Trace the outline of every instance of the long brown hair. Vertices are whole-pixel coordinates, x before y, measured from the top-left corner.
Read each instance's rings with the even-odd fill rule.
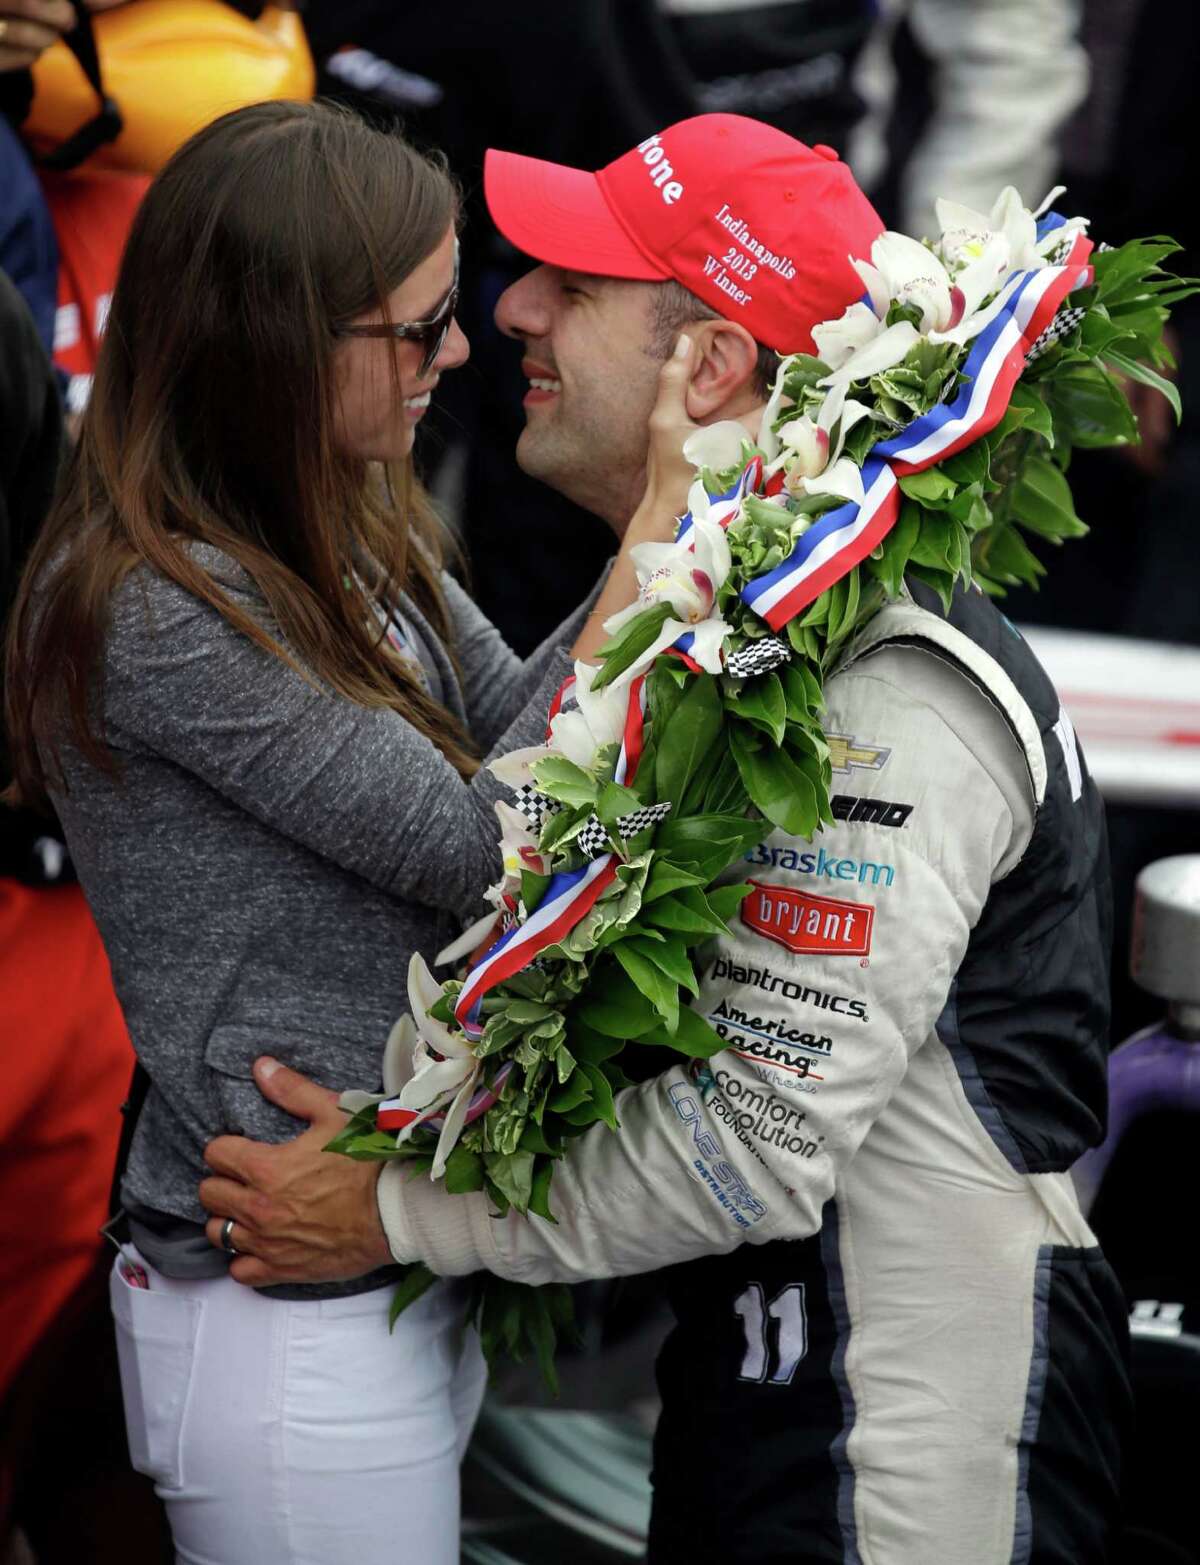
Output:
[[[388,320],[387,295],[436,248],[457,215],[456,192],[443,164],[333,105],[276,102],[236,111],[200,130],[163,168],[146,194],[129,235],[98,359],[93,392],[62,489],[26,567],[9,630],[7,708],[17,802],[45,804],[48,787],[65,786],[59,755],[64,735],[94,764],[111,772],[115,766],[102,732],[102,664],[111,595],[131,569],[145,563],[214,607],[238,631],[352,702],[395,709],[433,741],[464,776],[476,769],[468,740],[450,714],[427,696],[388,647],[371,600],[389,603],[405,589],[445,639],[448,619],[438,584],[439,526],[406,461],[382,483],[332,444],[336,391],[333,325],[377,307]],[[256,582],[279,633],[277,640],[227,595],[190,552],[194,542],[214,545],[236,560]]]

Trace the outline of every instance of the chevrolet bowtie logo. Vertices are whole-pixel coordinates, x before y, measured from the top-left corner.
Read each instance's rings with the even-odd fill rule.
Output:
[[[883,767],[890,754],[890,749],[874,747],[867,745],[857,745],[853,736],[826,734],[826,740],[829,748],[832,771],[837,772],[849,772],[854,768],[877,770]]]

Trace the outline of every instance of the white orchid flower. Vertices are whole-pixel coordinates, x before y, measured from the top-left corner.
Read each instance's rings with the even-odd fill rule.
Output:
[[[687,654],[701,669],[714,675],[723,672],[722,650],[725,639],[731,634],[733,627],[719,617],[711,617],[696,623],[688,623],[672,618],[667,619],[655,640],[632,665],[615,678],[612,688],[625,689],[640,674],[646,672],[658,655],[672,646],[686,633],[692,632],[694,641]]]
[[[886,232],[872,246],[872,265],[858,260],[853,263],[868,286],[874,311],[883,320],[893,301],[921,309],[920,333],[934,335],[951,331],[967,321],[1000,284],[1008,269],[1013,251],[1009,233],[988,232],[961,254],[961,268],[951,275],[938,256],[925,245],[902,234]]]
[[[421,1108],[455,1088],[465,1072],[478,1063],[465,1036],[433,1017],[429,1012],[442,995],[441,986],[420,954],[414,952],[409,963],[407,987],[410,1009],[419,1035],[414,1052],[414,1075],[403,1091],[412,1095],[404,1106]],[[439,1060],[433,1057],[434,1052],[443,1057]]]
[[[710,615],[719,589],[728,577],[732,564],[730,548],[722,527],[703,517],[693,516],[693,527],[683,540],[668,544],[646,543],[634,546],[629,553],[639,579],[639,600],[605,621],[605,628],[613,633],[636,614],[665,601],[686,625],[695,625]]]
[[[488,769],[496,779],[515,790],[525,785],[535,785],[532,769],[532,765],[553,753],[548,745],[539,745],[516,750],[497,757],[488,763]]]
[[[808,415],[789,421],[778,433],[784,449],[768,471],[783,467],[785,471],[784,485],[792,495],[820,491],[820,485],[812,486],[809,482],[817,479],[840,458],[848,432],[871,411],[866,405],[846,398],[846,385],[837,385],[824,398],[815,421]]]
[[[538,848],[538,840],[527,817],[504,800],[495,801],[494,808],[501,830],[501,852],[505,877],[519,883],[521,870],[536,868],[536,872],[541,873],[542,857]]]
[[[860,505],[866,496],[862,483],[862,472],[856,462],[851,462],[850,457],[843,457],[839,462],[831,462],[824,472],[808,479],[801,477],[795,480],[785,477],[784,486],[791,495],[836,495],[843,499],[853,499],[854,504]]]
[[[685,623],[670,617],[664,623],[656,639],[634,663],[614,679],[613,688],[627,688],[630,683],[649,668],[658,655],[672,646],[689,630],[694,634],[694,643],[688,654],[704,671],[716,674],[722,671],[721,649],[724,641],[733,628],[720,618],[711,618],[696,624]]]
[[[482,1082],[483,1064],[475,1055],[467,1039],[444,1026],[428,1013],[443,991],[421,956],[414,952],[408,968],[408,997],[413,1016],[403,1015],[391,1030],[383,1055],[384,1095],[349,1090],[341,1095],[340,1106],[351,1113],[391,1098],[413,1115],[396,1134],[396,1145],[406,1142],[422,1124],[439,1132],[429,1177],[436,1181],[444,1176],[448,1160],[466,1124],[484,1112],[496,1101],[511,1064],[503,1065],[489,1088]]]
[[[1037,235],[1037,221],[1033,213],[1026,208],[1019,194],[1014,187],[1008,186],[1003,189],[993,205],[989,218],[992,231],[1003,235],[1008,242],[1012,269],[1019,271],[1040,269],[1046,264],[1045,257],[1039,250]],[[1047,248],[1052,248],[1060,242],[1061,235],[1056,235]]]
[[[929,339],[936,343],[952,342],[961,345],[973,339],[994,317],[1004,303],[1003,282],[1011,272],[1009,239],[1002,234],[991,234],[984,242],[978,254],[956,273],[951,292],[954,306],[950,326],[929,331]],[[990,298],[992,303],[982,308],[983,301]]]
[[[389,1096],[397,1095],[411,1078],[413,1063],[412,1055],[417,1039],[416,1025],[406,1012],[397,1021],[392,1028],[385,1046],[382,1064],[382,1077],[384,1093]]]
[[[828,430],[808,415],[787,422],[778,434],[786,452],[783,458],[789,476],[793,475],[797,478],[815,477],[829,465],[830,441]]]
[[[1059,195],[1063,194],[1068,187],[1060,184],[1052,187],[1043,200],[1032,212],[1034,218],[1039,219],[1047,213]],[[1081,225],[1086,225],[1087,219],[1075,218],[1070,223]]]
[[[698,428],[683,443],[682,455],[694,468],[708,467],[714,474],[739,462],[743,446],[749,439],[749,434],[742,424],[734,420],[724,420]]]
[[[446,1109],[430,1175],[436,1180],[444,1173],[445,1161],[460,1135],[483,1066],[463,1034],[455,1032],[428,1014],[442,993],[440,985],[418,952],[413,954],[408,969],[408,997],[418,1036],[412,1051],[413,1073],[398,1095],[401,1106],[414,1111],[414,1118],[397,1133],[397,1145],[410,1138],[417,1127]]]
[[[892,368],[903,360],[911,349],[921,340],[921,335],[909,321],[900,321],[889,327],[855,353],[836,370],[819,383],[824,388],[844,387],[857,380],[862,380]]]
[[[1036,238],[1036,222],[1017,200],[1016,208],[1005,198],[1017,192],[1006,186],[988,215],[959,203],[939,197],[934,205],[941,233],[936,248],[943,262],[955,269],[968,265],[980,256],[987,241],[999,233],[1009,244],[1010,266],[1018,266],[1023,249]],[[1016,221],[1022,212],[1028,220],[1028,224]]]
[[[701,479],[697,477],[691,486],[688,496],[688,512],[693,519],[710,520],[713,506],[713,502],[706,489]]]
[[[778,456],[780,447],[779,437],[773,427],[785,404],[792,405],[792,399],[785,396],[784,389],[788,360],[784,358],[779,366],[769,399],[763,410],[757,437],[757,444],[768,464]],[[691,495],[689,495],[689,508],[691,508]]]
[[[635,546],[630,552],[641,583],[639,598],[645,607],[667,601],[677,617],[693,624],[707,618],[713,608],[717,592],[730,572],[731,556],[724,529],[711,521],[693,518],[693,528],[684,546],[650,543]]]
[[[873,313],[882,321],[894,301],[921,310],[919,330],[923,333],[936,329],[945,329],[954,324],[951,279],[940,259],[925,245],[903,234],[888,231],[877,238],[871,247],[871,263],[851,258],[852,263],[869,290]]]
[[[708,672],[721,672],[721,646],[732,628],[713,614],[718,591],[730,573],[733,561],[723,527],[694,513],[692,527],[684,540],[669,544],[641,544],[629,551],[641,585],[637,601],[605,621],[605,628],[612,634],[646,608],[666,601],[673,611],[650,647],[614,681],[610,689],[621,689],[649,667],[655,658],[690,630],[696,638],[688,656]]]
[[[598,750],[622,739],[627,712],[627,699],[609,686],[595,692],[592,687],[599,670],[593,665],[576,661],[574,691],[575,707],[557,713],[551,723],[550,752],[562,754],[579,766],[590,769],[594,766]],[[635,556],[639,552],[635,548],[630,555]]]
[[[483,1067],[463,1035],[456,1034],[428,1014],[441,994],[441,987],[419,954],[414,953],[409,964],[408,995],[412,1016],[403,1015],[391,1030],[384,1053],[383,1068],[384,1095],[349,1090],[341,1095],[340,1106],[350,1112],[393,1098],[413,1116],[396,1134],[397,1145],[408,1140],[416,1129],[444,1112],[430,1177],[437,1179],[444,1174],[446,1161],[461,1133]]]
[[[722,528],[731,524],[736,519],[741,508],[743,487],[741,482],[730,496],[722,497],[711,497],[705,487],[702,479],[698,477],[691,486],[688,497],[688,512],[693,520],[700,520]],[[690,543],[690,536],[686,541]]]
[[[860,301],[849,306],[840,318],[814,327],[811,334],[819,357],[833,372],[839,370],[851,357],[885,331],[883,318],[877,316],[871,307]]]
[[[574,689],[575,699],[600,747],[613,742],[619,742],[623,735],[627,712],[627,703],[614,695],[608,687],[595,691],[594,682],[600,670],[594,665],[578,661],[575,665],[576,683]]]
[[[467,1123],[469,1111],[482,1069],[481,1062],[477,1061],[470,1075],[465,1080],[446,1113],[439,1134],[429,1178],[436,1181],[444,1176],[447,1161]]]
[[[596,743],[584,716],[580,711],[573,709],[557,713],[551,723],[551,753],[561,755],[583,769],[589,768],[595,759]]]
[[[1065,187],[1056,186],[1034,211],[1027,210],[1014,186],[1007,186],[1001,192],[987,215],[956,202],[940,199],[936,203],[937,218],[942,232],[937,248],[943,260],[952,266],[963,266],[981,256],[990,238],[1001,236],[1009,247],[1008,270],[1021,272],[1040,269],[1047,264],[1047,257],[1068,237],[1087,228],[1087,219],[1073,218],[1041,239],[1037,239],[1037,221]]]
[[[719,617],[712,617],[699,623],[683,628],[692,630],[694,640],[687,654],[702,670],[715,675],[721,673],[723,668],[723,644],[732,631],[732,627]]]

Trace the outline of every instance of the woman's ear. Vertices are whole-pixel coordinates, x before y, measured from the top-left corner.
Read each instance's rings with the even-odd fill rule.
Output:
[[[685,328],[696,344],[697,362],[686,396],[686,407],[689,417],[697,423],[711,421],[715,415],[735,416],[761,401],[753,386],[759,347],[750,332],[740,324],[719,319],[696,323]]]

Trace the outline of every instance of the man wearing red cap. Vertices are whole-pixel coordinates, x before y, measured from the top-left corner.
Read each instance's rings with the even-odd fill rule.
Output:
[[[757,341],[781,352],[813,351],[811,328],[836,317],[863,291],[849,257],[866,256],[885,227],[831,147],[809,148],[765,124],[735,116],[713,114],[686,121],[648,138],[596,175],[493,150],[485,162],[485,193],[494,221],[516,248],[561,270],[649,282],[677,281],[723,316],[744,326]]]
[[[392,1256],[454,1275],[484,1268],[527,1283],[675,1268],[669,1289],[679,1325],[663,1350],[650,1559],[885,1565],[1063,1565],[1106,1558],[1116,1520],[1121,1438],[1127,1418],[1121,1294],[1078,1210],[1066,1170],[1103,1133],[1108,893],[1102,810],[1054,691],[1022,641],[979,592],[959,592],[948,612],[919,584],[877,613],[827,680],[824,722],[834,776],[833,823],[811,844],[775,830],[742,871],[753,887],[729,933],[706,948],[696,1006],[728,1042],[707,1068],[676,1064],[618,1096],[619,1135],[593,1128],[556,1167],[554,1223],[491,1215],[488,1200],[319,1155],[341,1118],[330,1095],[268,1061],[257,1074],[266,1095],[315,1126],[288,1147],[267,1149],[228,1137],[211,1144],[205,1206],[233,1220],[234,1276],[248,1284],[350,1275]],[[661,362],[682,327],[692,341],[681,396],[691,421],[757,420],[776,353],[811,349],[813,328],[840,317],[863,293],[849,256],[865,257],[883,226],[835,156],[738,117],[712,114],[653,135],[596,175],[493,152],[485,170],[488,201],[500,231],[543,264],[507,291],[496,317],[524,346],[530,383],[520,465],[623,529],[639,494]]]

